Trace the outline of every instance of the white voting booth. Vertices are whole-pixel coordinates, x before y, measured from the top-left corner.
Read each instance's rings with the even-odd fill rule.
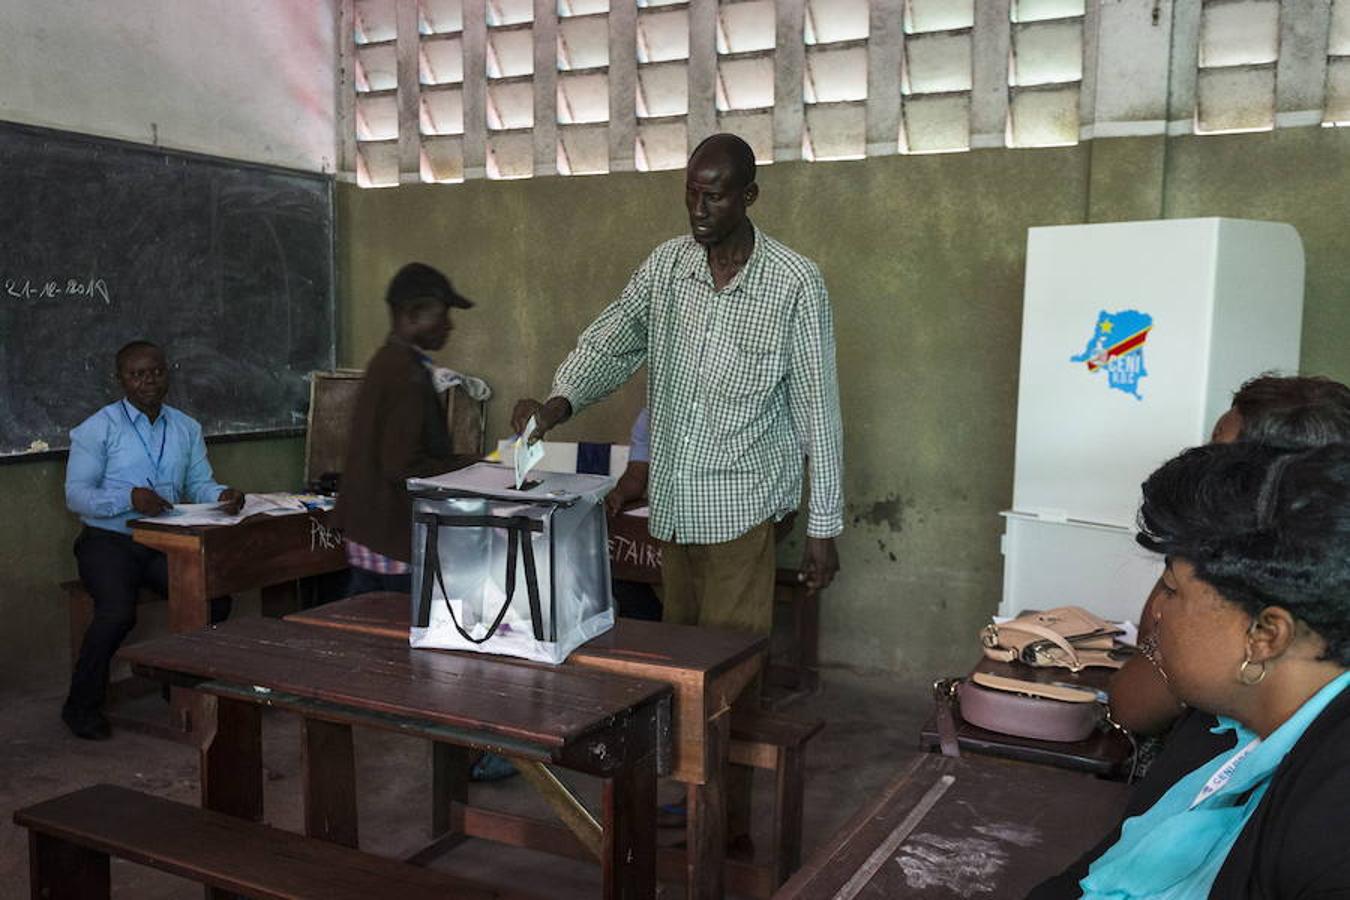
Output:
[[[1036,228],[1029,230],[1018,402],[1013,508],[1005,513],[1003,614],[1074,603],[1109,618],[1135,620],[1160,569],[1160,562],[1134,544],[1134,523],[1141,483],[1156,467],[1186,447],[1207,442],[1215,419],[1229,406],[1232,393],[1246,379],[1269,370],[1291,375],[1298,371],[1305,259],[1298,233],[1286,224],[1212,218]]]

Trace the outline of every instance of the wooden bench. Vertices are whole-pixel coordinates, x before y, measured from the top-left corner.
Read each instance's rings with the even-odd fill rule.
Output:
[[[483,900],[491,898],[519,897],[440,872],[423,869],[260,824],[111,785],[96,785],[15,811],[14,823],[29,830],[31,897],[49,900],[85,900],[110,897],[110,856],[114,856],[205,884],[214,896],[239,895],[256,898],[339,900],[378,897]]]
[[[802,720],[766,711],[736,712],[732,720],[729,759],[731,763],[775,772],[775,782],[771,866],[773,887],[778,888],[801,865],[805,766],[804,754],[806,743],[824,727],[822,720]]]
[[[778,568],[775,572],[774,605],[775,633],[779,637],[766,667],[764,703],[772,708],[779,709],[802,697],[813,693],[818,689],[819,595],[811,595],[799,580],[796,568]],[[648,518],[622,514],[608,517],[610,568],[613,579],[655,585],[661,585],[661,542],[649,534]],[[777,523],[775,539],[781,541],[791,530],[792,516]]]

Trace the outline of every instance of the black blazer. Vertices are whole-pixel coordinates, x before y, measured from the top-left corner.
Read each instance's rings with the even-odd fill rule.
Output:
[[[1275,772],[1271,786],[1235,842],[1209,894],[1210,900],[1245,898],[1268,900],[1350,900],[1350,693],[1348,689],[1321,713]],[[1143,813],[1178,779],[1236,744],[1231,731],[1218,736],[1208,732],[1217,722],[1210,714],[1188,711],[1169,734],[1165,749],[1135,790],[1121,820]],[[1092,863],[1119,839],[1120,822],[1103,840],[1066,870],[1032,889],[1027,900],[1075,900],[1082,895],[1077,885]]]
[[[1350,898],[1350,688],[1333,701],[1312,724],[1274,773],[1270,788],[1240,834],[1210,891],[1211,900],[1234,898],[1259,898],[1265,900],[1326,900]]]

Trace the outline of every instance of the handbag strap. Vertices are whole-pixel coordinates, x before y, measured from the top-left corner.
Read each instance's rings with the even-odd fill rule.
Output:
[[[991,673],[976,671],[969,677],[972,682],[986,688],[1073,703],[1087,703],[1100,702],[1098,694],[1094,689],[1067,684],[1045,683],[1023,679],[1006,677]]]
[[[1078,655],[1071,643],[1062,635],[1052,629],[1038,624],[1027,619],[1019,619],[1004,624],[1004,629],[1026,632],[1049,641],[1065,652],[1069,660],[1068,667],[1075,672],[1083,667]],[[994,626],[994,636],[997,637],[998,626]]]
[[[935,715],[941,755],[953,758],[960,758],[960,752],[953,708],[959,679],[938,679],[933,684],[935,707]]]
[[[541,601],[532,536],[528,531],[524,532],[522,542],[522,531],[513,527],[509,532],[508,589],[508,606],[514,593],[515,555],[515,545],[519,540],[524,565],[527,593],[534,639],[540,642],[544,641]]]

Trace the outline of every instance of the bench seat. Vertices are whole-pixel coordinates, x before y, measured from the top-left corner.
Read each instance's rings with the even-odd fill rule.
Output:
[[[221,893],[279,900],[366,900],[373,897],[397,897],[403,900],[522,898],[520,894],[502,892],[463,879],[226,815],[111,785],[96,785],[15,811],[14,823],[30,830],[30,896],[57,900],[110,897],[110,856],[114,856],[196,881]]]
[[[800,867],[802,859],[805,764],[804,754],[806,743],[825,726],[822,720],[804,720],[764,710],[738,711],[732,717],[729,757],[731,763],[772,771],[775,775],[775,794],[772,827],[772,881],[775,889]]]

